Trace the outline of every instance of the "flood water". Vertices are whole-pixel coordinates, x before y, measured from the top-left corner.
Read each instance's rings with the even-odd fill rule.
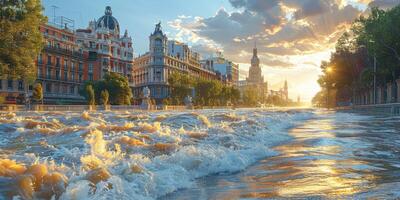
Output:
[[[400,199],[400,117],[358,115],[358,114],[315,111],[312,118],[300,123],[293,128],[289,129],[288,134],[294,138],[286,143],[273,148],[279,155],[264,159],[239,173],[204,177],[198,180],[193,188],[175,192],[161,199],[254,199],[283,198],[318,199],[322,198],[337,199]]]
[[[166,112],[113,111],[107,112],[48,112],[44,113],[32,112],[0,113],[0,199],[205,199],[325,198],[338,199],[391,199],[400,198],[400,117],[371,115],[303,109],[276,110],[240,109],[238,110],[213,110]]]

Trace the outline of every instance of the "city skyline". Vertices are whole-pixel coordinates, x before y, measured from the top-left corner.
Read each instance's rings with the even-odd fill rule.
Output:
[[[187,43],[205,57],[218,50],[223,52],[225,56],[240,65],[241,79],[245,79],[248,73],[249,62],[254,41],[257,41],[260,54],[260,63],[265,78],[269,83],[271,89],[279,89],[287,78],[289,83],[290,97],[295,100],[299,94],[304,101],[309,101],[320,88],[316,81],[321,72],[319,66],[321,60],[328,60],[333,49],[335,41],[340,35],[357,16],[365,12],[368,5],[376,5],[388,7],[398,4],[398,1],[387,0],[321,1],[282,1],[271,1],[267,2],[238,0],[212,1],[201,3],[194,1],[184,3],[180,0],[166,2],[162,1],[147,1],[139,0],[134,2],[124,1],[117,2],[101,1],[92,2],[88,1],[78,1],[81,6],[76,7],[77,1],[64,2],[51,0],[44,0],[43,5],[50,22],[54,13],[53,6],[57,6],[55,13],[73,19],[75,23],[75,28],[86,28],[89,20],[102,16],[105,6],[111,5],[114,11],[113,15],[120,21],[121,31],[128,30],[133,39],[133,47],[137,56],[146,52],[148,48],[148,35],[152,30],[155,23],[161,20],[166,35],[171,39],[175,39]]]

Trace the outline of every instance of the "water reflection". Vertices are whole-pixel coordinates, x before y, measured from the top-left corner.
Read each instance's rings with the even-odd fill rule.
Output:
[[[202,199],[278,198],[340,198],[393,198],[400,197],[400,188],[394,189],[400,177],[400,135],[399,118],[391,117],[372,117],[346,113],[325,112],[317,113],[317,117],[290,130],[290,134],[293,138],[292,142],[274,148],[280,155],[263,160],[256,165],[239,174],[208,177],[200,180],[194,189],[179,191],[164,198],[167,199],[185,199],[189,198]]]

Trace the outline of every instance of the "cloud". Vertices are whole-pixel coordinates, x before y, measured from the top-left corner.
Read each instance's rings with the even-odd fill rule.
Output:
[[[374,0],[376,1],[372,1],[369,3],[369,7],[378,7],[384,9],[386,9],[394,7],[400,4],[400,0]]]
[[[228,12],[223,8],[218,10],[214,16],[206,17],[201,17],[179,16],[176,20],[169,22],[169,25],[178,31],[176,39],[185,41],[193,44],[193,48],[203,54],[209,55],[217,51],[223,51],[224,55],[235,62],[242,63],[248,63],[250,59],[255,40],[261,57],[261,62],[276,67],[286,68],[291,65],[284,60],[284,56],[292,56],[301,55],[306,56],[317,52],[326,51],[333,48],[337,39],[350,25],[356,18],[364,12],[358,5],[373,6],[380,6],[384,8],[392,7],[399,4],[400,0],[278,0],[228,0],[236,10],[232,12]]]

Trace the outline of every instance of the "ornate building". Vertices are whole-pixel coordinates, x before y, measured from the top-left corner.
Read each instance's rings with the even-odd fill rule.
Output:
[[[256,45],[253,50],[253,56],[251,60],[251,66],[249,70],[249,75],[247,79],[247,84],[252,85],[262,85],[264,82],[264,78],[262,75],[262,71],[260,65],[260,59],[259,61]]]
[[[136,58],[133,63],[133,76],[134,86],[133,93],[135,97],[140,97],[144,87],[148,87],[150,90],[150,98],[154,99],[159,103],[161,103],[162,99],[169,97],[168,75],[175,72],[187,74],[193,77],[200,77],[208,79],[217,79],[216,73],[210,69],[204,68],[200,65],[200,57],[198,53],[194,52],[185,44],[175,41],[169,41],[167,37],[162,30],[161,23],[158,23],[155,28],[154,32],[149,37],[149,52]]]
[[[38,74],[36,82],[42,83],[45,104],[81,104],[85,103],[85,99],[78,93],[79,87],[85,81],[90,81],[101,80],[106,72],[114,72],[119,73],[127,77],[132,87],[133,79],[131,75],[133,60],[133,54],[132,39],[125,30],[124,36],[120,36],[120,27],[118,21],[112,15],[111,7],[107,6],[104,15],[97,20],[91,21],[87,29],[79,29],[74,32],[72,29],[67,28],[67,24],[43,24],[39,28],[44,37],[46,45],[36,61]],[[10,79],[6,80],[0,80],[0,95],[6,97],[6,103],[23,103],[25,97],[25,93],[31,94],[32,86],[26,86],[23,81]]]
[[[242,94],[245,90],[245,89],[249,87],[257,89],[261,101],[263,101],[267,98],[268,94],[268,82],[264,82],[264,78],[262,75],[262,71],[260,65],[260,60],[259,60],[257,47],[255,46],[253,49],[253,55],[251,61],[251,65],[249,71],[249,75],[246,81],[242,81],[239,83],[240,87],[239,88]]]
[[[107,6],[104,15],[97,20],[90,21],[87,29],[78,29],[76,32],[77,42],[83,49],[87,58],[87,65],[88,69],[87,76],[87,80],[101,80],[106,72],[115,72],[120,74],[126,76],[131,84],[133,80],[131,75],[133,60],[133,52],[132,39],[128,34],[128,30],[125,31],[123,36],[120,35],[120,26],[116,18],[113,17],[111,7]]]

